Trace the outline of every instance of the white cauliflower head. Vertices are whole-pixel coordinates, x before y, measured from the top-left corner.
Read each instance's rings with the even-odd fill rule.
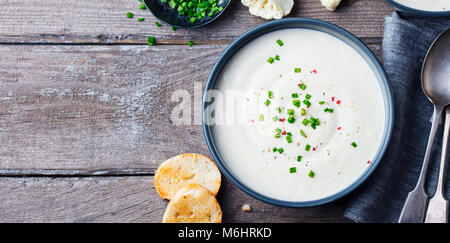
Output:
[[[294,4],[294,0],[241,0],[243,5],[249,7],[250,14],[261,17],[265,19],[280,19],[285,16],[289,14]]]
[[[321,0],[322,5],[327,8],[327,9],[331,11],[335,11],[335,10],[338,6],[340,4],[341,0]]]

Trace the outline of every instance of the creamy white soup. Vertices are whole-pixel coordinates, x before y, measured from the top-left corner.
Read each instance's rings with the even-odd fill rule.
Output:
[[[354,49],[335,37],[318,31],[302,29],[286,29],[265,34],[246,45],[228,62],[220,76],[216,88],[223,97],[216,100],[215,115],[217,125],[213,126],[212,131],[218,151],[233,174],[248,187],[268,197],[288,201],[308,201],[323,198],[337,193],[350,185],[361,176],[366,169],[372,165],[372,160],[380,146],[385,124],[385,114],[383,98],[380,87],[374,74],[368,64]]]
[[[411,8],[423,10],[428,11],[446,11],[450,10],[450,0],[395,0],[395,2],[397,2],[405,6],[411,7]]]

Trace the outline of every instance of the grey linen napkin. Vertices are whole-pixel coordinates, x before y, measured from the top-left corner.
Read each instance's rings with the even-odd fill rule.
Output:
[[[346,210],[344,216],[356,222],[397,222],[404,202],[409,191],[413,189],[418,179],[427,143],[431,125],[430,120],[433,113],[433,106],[422,92],[420,74],[423,61],[428,49],[439,34],[450,27],[450,19],[436,19],[412,17],[401,17],[397,12],[385,18],[385,28],[383,42],[383,64],[392,88],[395,106],[395,123],[391,141],[383,159],[374,173],[352,196],[350,204]],[[431,158],[431,163],[427,183],[429,195],[433,195],[437,181],[438,169],[442,140],[442,125],[438,131]],[[450,176],[447,176],[447,189],[450,184]]]

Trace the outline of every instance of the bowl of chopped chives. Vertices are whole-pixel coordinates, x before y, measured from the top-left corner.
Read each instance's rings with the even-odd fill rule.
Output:
[[[176,28],[195,28],[203,26],[212,22],[218,18],[223,13],[232,0],[144,0],[144,2],[147,7],[153,14],[156,18]]]

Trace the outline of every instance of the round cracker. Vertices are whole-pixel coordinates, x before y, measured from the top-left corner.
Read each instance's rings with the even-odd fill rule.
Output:
[[[208,190],[197,184],[191,184],[179,190],[179,191],[169,203],[165,212],[163,219],[163,223],[221,223],[222,219],[222,211],[214,195]]]
[[[205,156],[198,154],[181,154],[162,163],[158,168],[155,175],[154,180],[155,188],[162,199],[172,199],[177,192],[182,188],[190,184],[194,183],[198,184],[207,189],[214,195],[217,195],[221,182],[221,174],[214,161]]]

